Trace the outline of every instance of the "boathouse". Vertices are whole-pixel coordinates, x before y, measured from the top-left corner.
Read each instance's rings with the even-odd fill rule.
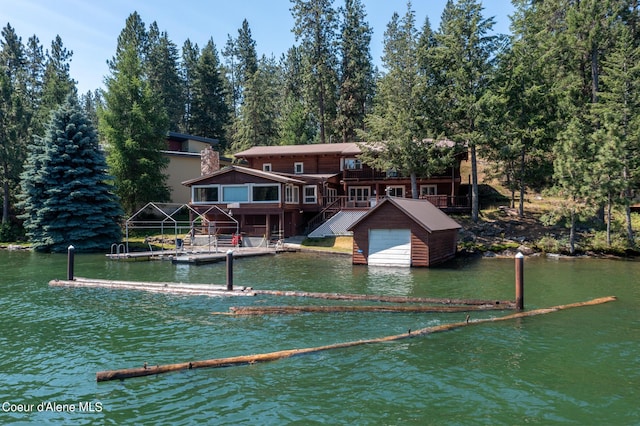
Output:
[[[349,230],[353,232],[353,264],[412,267],[429,267],[455,257],[457,247],[457,236],[460,225],[428,200],[387,197],[352,225]]]

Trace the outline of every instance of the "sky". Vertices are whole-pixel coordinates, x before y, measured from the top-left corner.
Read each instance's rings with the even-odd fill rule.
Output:
[[[110,73],[105,62],[114,56],[118,37],[131,13],[137,11],[147,28],[155,21],[161,31],[166,31],[170,40],[180,49],[187,38],[201,48],[212,38],[219,52],[223,49],[229,36],[236,38],[243,21],[247,19],[259,55],[273,56],[278,59],[292,46],[298,44],[292,31],[294,21],[290,11],[291,0],[58,0],[0,0],[0,24],[4,29],[8,22],[25,44],[32,35],[36,35],[44,49],[49,49],[52,41],[59,34],[66,49],[73,51],[70,67],[71,77],[77,81],[78,90],[81,94],[103,87],[104,78]],[[382,53],[384,32],[394,12],[402,16],[407,12],[407,0],[362,0],[367,14],[367,20],[373,31],[371,49],[374,64],[379,66]],[[508,33],[513,6],[509,0],[482,0],[484,18],[495,17],[495,33]],[[412,5],[416,18],[416,26],[420,29],[428,16],[432,30],[437,30],[446,0],[413,0]],[[334,7],[343,5],[343,0],[334,0]]]

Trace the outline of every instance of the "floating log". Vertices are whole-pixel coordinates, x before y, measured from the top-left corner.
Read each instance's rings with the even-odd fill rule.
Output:
[[[256,307],[252,306],[236,307],[230,307],[228,312],[213,312],[214,315],[260,315],[283,314],[316,313],[359,312],[431,313],[435,312],[442,313],[496,310],[516,309],[514,305],[499,305],[492,304],[488,305],[448,306],[428,306],[424,305],[420,306],[392,305],[362,306],[266,306]]]
[[[470,320],[468,316],[463,322],[450,323],[437,326],[428,327],[414,331],[410,330],[406,333],[378,338],[340,343],[317,347],[286,350],[268,353],[214,359],[165,365],[147,366],[118,370],[109,370],[96,373],[97,382],[159,374],[174,371],[206,367],[211,368],[244,365],[271,361],[333,349],[337,349],[358,346],[368,344],[394,341],[418,336],[447,331],[468,326],[535,316],[572,308],[602,304],[616,300],[613,295],[584,302],[580,302],[516,313],[500,317],[484,319]]]
[[[348,300],[371,301],[395,303],[443,304],[452,305],[515,305],[513,301],[503,300],[460,299],[444,298],[431,298],[417,297],[395,296],[352,294],[330,293],[307,292],[293,291],[265,290],[254,289],[253,291],[258,295],[262,294],[275,296],[298,297],[315,298],[331,300]]]
[[[190,284],[163,282],[140,282],[109,280],[93,279],[76,277],[74,280],[50,280],[49,286],[70,287],[84,287],[135,290],[142,291],[161,293],[216,296],[254,296],[255,294],[250,287],[237,287],[232,290],[227,290],[227,286],[208,284]]]

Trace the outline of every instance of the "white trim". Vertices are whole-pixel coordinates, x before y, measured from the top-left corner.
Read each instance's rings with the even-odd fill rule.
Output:
[[[317,185],[305,185],[303,188],[303,204],[317,204]],[[307,189],[313,189],[313,196],[308,198],[306,192]]]
[[[262,167],[262,171],[267,172],[272,172],[272,164],[270,163],[263,163]]]
[[[294,162],[294,173],[297,174],[303,174],[304,172],[304,162]]]
[[[427,184],[423,185],[420,185],[420,196],[427,195],[425,196],[434,195],[438,195],[437,192],[437,185],[433,184]],[[427,193],[423,193],[425,189],[428,189]]]

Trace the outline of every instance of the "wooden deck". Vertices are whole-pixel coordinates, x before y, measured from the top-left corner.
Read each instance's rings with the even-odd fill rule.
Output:
[[[234,258],[250,257],[274,254],[287,251],[297,251],[289,247],[285,246],[276,248],[272,247],[256,247],[218,248],[218,251],[205,249],[201,250],[194,249],[172,250],[162,250],[139,252],[135,252],[112,254],[106,254],[107,258],[112,260],[137,261],[160,260],[169,260],[177,264],[201,264],[214,263],[226,260],[226,254],[228,250],[232,250]]]

